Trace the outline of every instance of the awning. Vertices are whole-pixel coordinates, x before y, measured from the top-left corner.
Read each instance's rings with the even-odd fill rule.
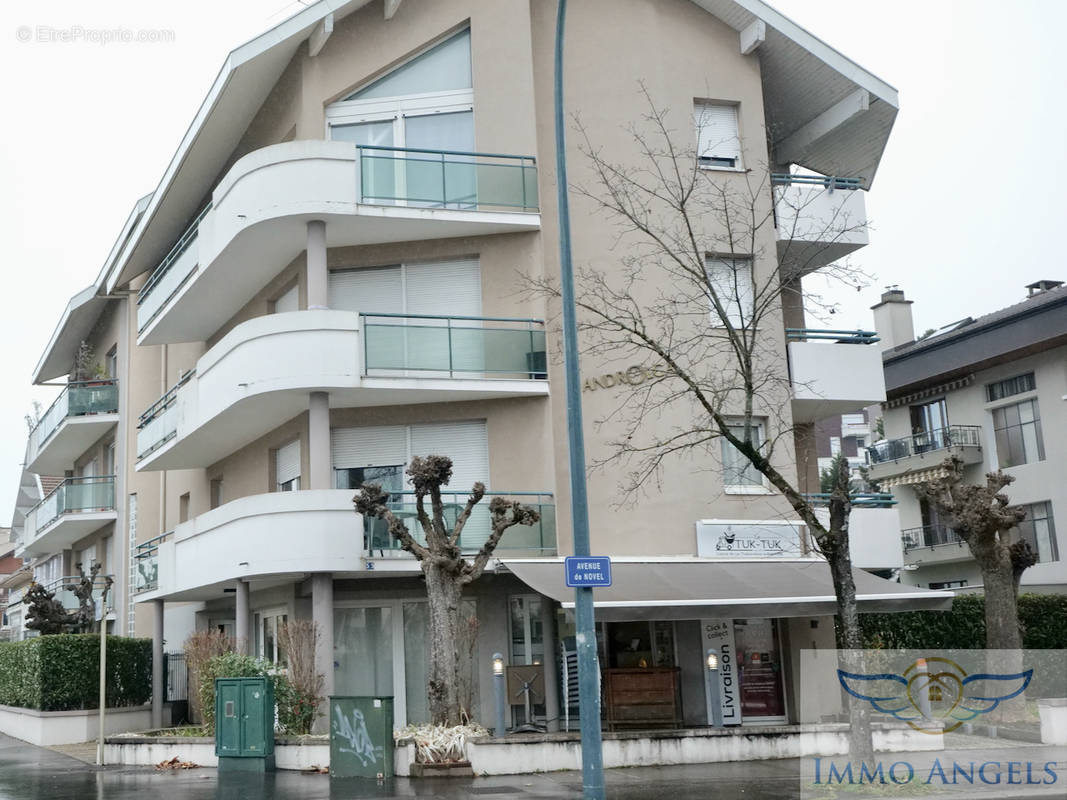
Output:
[[[822,560],[715,561],[695,558],[674,560],[612,559],[612,587],[594,589],[594,604],[599,620],[677,619],[822,616],[835,614],[835,598],[829,566]],[[861,570],[854,570],[859,609],[863,612],[887,612],[950,609],[953,597],[951,593],[907,586],[874,576]],[[559,600],[566,609],[574,606],[574,589],[566,586],[562,559],[501,560],[504,565],[521,580],[540,594]]]
[[[911,471],[881,479],[877,482],[884,489],[888,489],[902,485],[911,485],[929,482],[950,476],[950,470],[942,466],[935,466]]]

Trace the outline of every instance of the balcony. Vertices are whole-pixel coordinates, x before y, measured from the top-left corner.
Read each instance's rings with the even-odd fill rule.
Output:
[[[70,382],[41,418],[30,434],[27,449],[27,471],[43,475],[60,475],[71,467],[74,461],[118,422],[118,388],[116,380]]]
[[[951,456],[958,456],[965,465],[979,464],[983,461],[979,426],[950,425],[946,427],[901,438],[879,442],[867,448],[870,479],[888,486],[936,478],[942,462]]]
[[[877,348],[868,346],[879,341],[874,333],[861,331],[786,329],[790,376],[793,392],[792,410],[794,422],[805,423],[855,411],[885,400],[885,387],[881,355]]]
[[[23,556],[48,555],[72,547],[75,542],[116,520],[114,476],[67,478],[36,505],[26,513],[21,550],[15,555]]]
[[[59,578],[43,585],[46,590],[52,592],[55,600],[60,603],[65,610],[73,612],[80,608],[80,601],[74,593],[73,589],[81,580],[81,575],[60,577]],[[99,620],[101,616],[101,601],[105,585],[103,577],[98,577],[94,584],[92,595],[95,611],[95,619]]]
[[[933,564],[967,561],[973,558],[968,545],[949,527],[938,524],[905,529],[900,533],[903,547],[903,562],[908,565],[922,564],[927,567]]]
[[[306,222],[324,220],[329,248],[539,230],[536,167],[533,158],[490,154],[360,147],[345,142],[302,141],[277,144],[252,152],[237,161],[213,192],[211,203],[189,226],[143,287],[138,302],[139,345],[206,340],[289,263],[307,248]]]
[[[494,318],[404,317],[318,309],[270,315],[243,322],[200,358],[195,369],[142,414],[138,435],[138,471],[203,467],[239,449],[307,409],[311,391],[329,391],[332,407],[366,407],[548,395],[543,322]]]
[[[459,545],[463,554],[474,554],[483,546],[491,532],[491,521],[488,506],[490,498],[499,496],[509,500],[517,500],[538,510],[541,515],[540,521],[531,526],[514,526],[508,529],[499,542],[495,552],[512,557],[556,556],[555,508],[552,495],[547,493],[487,491],[484,499],[474,508],[460,536]],[[364,518],[364,547],[371,557],[411,557],[390,534],[384,520]],[[397,518],[403,519],[413,537],[421,544],[425,544],[425,534],[416,518],[416,503],[412,492],[393,493],[389,507]],[[458,514],[465,506],[469,492],[442,492],[446,524],[452,527]]]
[[[869,243],[864,193],[861,189],[862,178],[833,178],[816,175],[799,175],[774,173],[772,177],[780,270],[787,279],[798,278],[844,257]]]
[[[851,496],[852,508],[849,519],[849,544],[853,567],[865,569],[893,569],[903,567],[903,562],[900,541],[900,520],[895,498],[888,493],[856,493]],[[816,508],[816,514],[824,525],[829,525],[828,494],[804,495]]]
[[[152,591],[158,588],[159,560],[159,548],[161,543],[169,540],[173,535],[173,531],[168,531],[137,545],[134,554],[135,571],[133,583],[133,591],[138,594],[148,591]]]

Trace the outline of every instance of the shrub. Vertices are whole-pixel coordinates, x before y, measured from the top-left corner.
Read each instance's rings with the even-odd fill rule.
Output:
[[[983,649],[986,639],[983,594],[966,594],[957,596],[950,611],[922,611],[910,613],[874,614],[860,614],[860,620],[866,647],[881,649]],[[1035,594],[1020,594],[1018,606],[1019,616],[1023,629],[1023,647],[1029,649],[1067,649],[1067,595]]]
[[[278,632],[278,641],[287,658],[288,689],[280,693],[276,689],[279,723],[288,732],[296,734],[309,734],[321,704],[325,677],[315,669],[315,651],[320,637],[317,624],[310,620],[298,620],[281,625]]]
[[[0,704],[10,705],[46,711],[80,710],[98,708],[99,684],[99,636],[88,634],[67,634],[42,636],[16,643],[0,643]],[[151,700],[151,640],[107,636],[107,676],[106,695],[108,707],[136,706]]]
[[[222,677],[253,677],[270,676],[272,665],[268,662],[246,655],[231,652],[209,658],[199,667],[196,686],[204,729],[210,733],[215,733],[215,679]],[[274,691],[277,697],[277,685]]]
[[[203,721],[200,704],[199,689],[200,684],[199,677],[202,666],[210,659],[220,655],[234,652],[236,648],[235,640],[219,631],[212,630],[193,633],[186,639],[183,648],[186,657],[187,677],[189,689],[189,705],[190,719]]]

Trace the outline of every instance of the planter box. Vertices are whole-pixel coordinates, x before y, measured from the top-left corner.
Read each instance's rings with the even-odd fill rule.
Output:
[[[80,743],[96,739],[99,731],[99,710],[53,711],[47,712],[30,709],[0,705],[0,732],[39,746]],[[105,736],[130,730],[145,729],[151,726],[151,707],[142,706],[108,709],[105,714]]]
[[[1042,744],[1067,745],[1067,698],[1037,700],[1040,720],[1041,740]]]
[[[189,761],[204,767],[218,767],[214,737],[159,737],[139,735],[122,735],[108,738],[105,743],[105,763],[135,766],[151,766],[175,757],[182,761]],[[323,736],[302,737],[276,737],[274,753],[276,769],[299,771],[328,766],[330,758],[328,737]]]

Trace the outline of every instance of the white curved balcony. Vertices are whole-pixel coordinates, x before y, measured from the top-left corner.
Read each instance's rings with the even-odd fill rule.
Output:
[[[238,578],[249,581],[254,589],[293,582],[313,572],[351,573],[363,570],[363,518],[354,511],[352,490],[307,490],[254,495],[236,499],[176,527],[170,535],[155,543],[155,549],[145,569],[152,573],[138,599],[205,600],[222,597]]]
[[[138,302],[139,345],[206,340],[306,247],[306,222],[324,220],[328,247],[475,236],[540,229],[536,201],[536,173],[532,160],[506,156],[358,148],[347,142],[301,141],[276,144],[253,152],[238,160],[214,190],[211,202],[183,234],[146,283]],[[462,197],[456,196],[456,186],[466,187]],[[429,177],[438,174],[440,187]]]
[[[534,321],[517,321],[520,327],[494,328],[514,321],[486,319],[443,323],[450,318],[371,317],[339,310],[317,310],[268,315],[241,323],[199,359],[196,369],[142,415],[138,438],[138,471],[206,467],[308,409],[310,391],[329,392],[331,407],[365,407],[548,395],[542,329],[528,329]],[[467,370],[453,368],[461,360]],[[472,371],[476,361],[482,371]]]

